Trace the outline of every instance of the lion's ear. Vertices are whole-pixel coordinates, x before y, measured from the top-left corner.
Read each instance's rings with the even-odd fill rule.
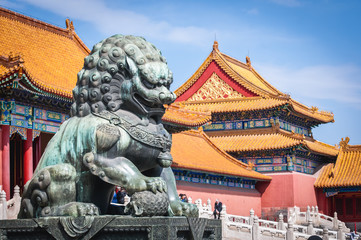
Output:
[[[137,66],[133,60],[132,58],[126,56],[125,59],[126,59],[125,63],[126,61],[126,68],[131,76],[132,78],[135,74],[136,76],[136,74],[138,70]]]

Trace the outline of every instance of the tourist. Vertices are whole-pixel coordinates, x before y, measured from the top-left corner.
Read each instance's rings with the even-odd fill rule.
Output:
[[[218,215],[218,219],[220,219],[220,213],[222,210],[222,202],[220,202],[217,198],[215,202],[214,211],[213,213],[215,220],[217,215]]]
[[[114,191],[113,197],[111,203],[118,203],[117,198],[117,193],[120,191],[120,187],[116,187]]]
[[[186,194],[180,194],[180,198],[182,202],[188,202],[188,199]]]
[[[125,188],[121,187],[120,191],[118,191],[116,195],[117,201],[117,203],[122,204],[124,204],[124,199],[127,194],[125,190]]]

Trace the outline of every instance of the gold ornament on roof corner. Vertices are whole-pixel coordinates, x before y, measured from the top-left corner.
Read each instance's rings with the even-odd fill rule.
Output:
[[[253,162],[249,161],[248,160],[248,165],[247,169],[253,170],[254,166],[255,166]]]
[[[312,112],[314,113],[318,111],[318,107],[312,106],[311,109]]]
[[[351,138],[347,137],[344,139],[342,138],[339,144],[341,148],[344,148],[342,149],[347,150],[349,145],[348,144],[350,139]]]

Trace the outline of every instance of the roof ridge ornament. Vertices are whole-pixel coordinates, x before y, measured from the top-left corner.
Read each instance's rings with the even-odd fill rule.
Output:
[[[13,52],[9,52],[9,54],[5,55],[0,55],[0,61],[1,65],[2,65],[8,68],[11,68],[24,63],[24,59],[22,57],[22,53],[20,52],[14,54]]]
[[[345,139],[341,138],[341,140],[339,144],[340,145],[341,149],[346,150],[347,150],[349,146],[348,142],[349,143],[350,138],[347,136]]]
[[[218,43],[215,39],[213,46],[213,50],[218,50],[219,51],[218,47]]]
[[[66,29],[70,32],[71,32],[75,31],[73,23],[74,22],[69,20],[71,19],[68,18],[65,20],[66,24]]]
[[[248,66],[248,67],[252,68],[251,61],[249,56],[246,56],[246,63]]]

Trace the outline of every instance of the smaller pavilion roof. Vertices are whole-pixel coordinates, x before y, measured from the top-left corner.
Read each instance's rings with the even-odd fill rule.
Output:
[[[257,151],[274,150],[285,149],[300,146],[308,150],[317,154],[336,157],[338,153],[338,149],[334,146],[329,145],[312,139],[306,138],[302,134],[289,133],[285,131],[279,129],[276,131],[271,133],[267,133],[253,134],[251,132],[248,134],[224,136],[218,136],[210,137],[211,141],[216,145],[223,150],[227,152],[248,152]]]
[[[193,127],[198,127],[208,123],[211,121],[211,113],[209,112],[194,111],[192,110],[186,109],[184,105],[177,102],[174,103],[166,106],[166,111],[161,120],[169,124],[173,124],[182,126]]]
[[[361,186],[361,145],[348,145],[349,139],[347,136],[346,139],[340,142],[340,152],[337,158],[336,163],[331,163],[323,167],[320,174],[315,183],[314,186],[318,188],[325,188],[348,187]]]
[[[177,168],[186,169],[205,172],[240,177],[258,180],[271,180],[271,177],[262,174],[252,170],[250,166],[242,162],[237,160],[216,146],[202,130],[190,130],[190,131],[174,134],[172,136],[172,140],[173,142],[171,152],[173,159],[173,163],[172,167]]]
[[[189,110],[200,111],[205,111],[213,113],[236,112],[265,110],[283,106],[288,107],[289,110],[294,112],[295,115],[300,114],[308,117],[311,119],[325,123],[334,121],[333,116],[334,115],[327,112],[321,111],[314,107],[310,108],[286,96],[281,97],[269,98],[256,97],[242,98],[218,99],[214,100],[192,101],[183,101],[180,103],[184,104],[185,108]]]

